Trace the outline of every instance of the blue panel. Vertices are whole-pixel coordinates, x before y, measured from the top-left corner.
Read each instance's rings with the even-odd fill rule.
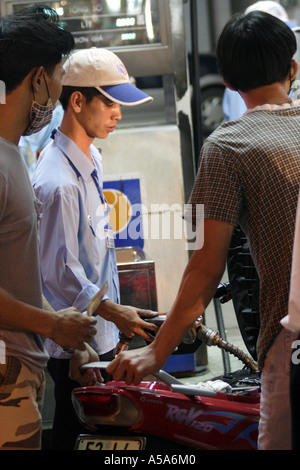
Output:
[[[171,355],[168,359],[163,368],[163,370],[170,373],[171,372],[173,372],[194,371],[196,367],[195,362],[194,354],[180,354],[176,355]]]
[[[115,235],[115,247],[122,247],[135,246],[143,248],[144,244],[144,239],[142,221],[141,206],[140,183],[139,179],[132,179],[128,180],[110,181],[103,183],[103,187],[104,193],[112,209],[111,216],[111,223],[114,229]],[[131,210],[131,215],[127,215],[127,209]],[[121,214],[119,217],[119,208],[121,210]],[[127,198],[127,203],[125,202],[125,198]]]

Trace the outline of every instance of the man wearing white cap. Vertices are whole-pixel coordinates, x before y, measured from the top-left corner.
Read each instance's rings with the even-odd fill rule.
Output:
[[[246,14],[247,14],[253,11],[263,11],[267,13],[271,14],[287,24],[290,28],[294,27],[293,23],[290,21],[287,13],[284,7],[277,2],[275,1],[270,1],[264,0],[262,1],[258,1],[246,8],[245,13]]]
[[[150,325],[140,318],[140,314],[152,317],[151,313],[120,305],[118,276],[112,232],[109,222],[109,208],[103,193],[102,158],[92,141],[96,138],[105,138],[116,128],[118,121],[122,118],[121,105],[134,106],[152,101],[152,98],[131,84],[125,66],[115,54],[105,49],[92,48],[75,52],[64,64],[63,90],[60,100],[64,110],[64,114],[60,128],[53,132],[53,140],[40,155],[32,182],[38,199],[43,203],[43,211],[40,228],[40,246],[43,293],[53,308],[57,310],[62,306],[76,306],[80,312],[86,311],[89,302],[107,280],[108,292],[97,311],[97,334],[93,346],[101,360],[107,360],[118,341],[119,330],[129,336],[135,333],[148,337],[143,328]],[[74,449],[75,439],[80,430],[71,402],[71,389],[79,384],[68,379],[70,360],[61,348],[50,340],[47,345],[51,357],[48,368],[55,382],[56,410],[53,428],[53,449]],[[81,354],[77,351],[71,363]],[[156,328],[151,324],[150,329]]]

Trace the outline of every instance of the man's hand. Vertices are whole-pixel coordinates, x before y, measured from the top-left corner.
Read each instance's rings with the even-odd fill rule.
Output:
[[[92,341],[92,337],[96,334],[96,328],[92,325],[96,325],[96,318],[85,315],[79,312],[76,308],[72,307],[59,311],[53,314],[56,316],[52,332],[51,339],[65,349],[75,348],[83,352],[87,346],[83,343],[89,343]]]
[[[99,356],[87,343],[85,351],[76,351],[72,356],[70,362],[69,375],[70,379],[75,380],[83,386],[90,386],[94,385],[98,382],[104,382],[99,369],[86,369],[83,373],[80,369],[81,366],[90,362],[99,361]]]
[[[158,371],[163,366],[163,362],[159,361],[151,344],[147,346],[139,349],[122,352],[110,363],[106,369],[107,372],[112,375],[113,379],[117,381],[123,380],[128,384],[138,385],[142,381],[145,376],[150,375]]]
[[[157,316],[157,313],[147,310],[140,309],[130,306],[125,306],[117,304],[109,300],[104,300],[100,305],[95,312],[106,320],[108,321],[112,321],[124,335],[130,338],[135,335],[139,335],[148,341],[152,341],[153,337],[146,332],[145,329],[156,332],[158,328],[155,324],[146,322],[143,318],[153,318]]]

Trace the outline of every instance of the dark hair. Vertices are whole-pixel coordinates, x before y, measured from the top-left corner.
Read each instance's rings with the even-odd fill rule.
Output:
[[[74,47],[74,40],[72,35],[66,28],[64,24],[59,21],[59,17],[55,10],[43,4],[36,4],[23,9],[16,13],[9,15],[0,18],[0,80],[4,81],[8,93],[15,89],[24,79],[33,68],[43,66],[47,73],[50,77],[55,67],[62,59],[63,55],[69,54]]]
[[[238,14],[233,16],[225,26],[218,42],[217,49],[217,60],[220,71],[224,79],[234,88],[241,91],[246,91],[287,79],[291,69],[291,62],[297,48],[295,35],[291,29],[285,23],[274,16],[264,12],[259,11],[255,11],[248,14]]]
[[[88,103],[92,101],[92,99],[96,96],[102,95],[101,94],[96,88],[92,87],[83,87],[67,86],[63,86],[61,95],[59,99],[60,102],[64,110],[66,110],[68,106],[70,96],[75,92],[78,91],[86,98],[86,102]]]

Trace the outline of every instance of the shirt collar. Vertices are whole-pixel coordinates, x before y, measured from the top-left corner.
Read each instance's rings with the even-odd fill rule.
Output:
[[[61,132],[62,131],[57,130],[53,136],[52,136],[56,145],[58,146],[63,153],[70,161],[74,166],[84,180],[88,180],[91,176],[92,172],[95,168],[91,161],[87,157],[79,148],[75,142]],[[90,153],[93,159],[95,155],[96,149],[92,144],[90,147]]]
[[[252,108],[248,109],[244,114],[245,115],[255,111],[262,111],[260,110],[267,111],[273,111],[291,109],[298,107],[300,107],[300,100],[296,100],[289,103],[285,103],[281,105],[271,104],[266,104]]]

